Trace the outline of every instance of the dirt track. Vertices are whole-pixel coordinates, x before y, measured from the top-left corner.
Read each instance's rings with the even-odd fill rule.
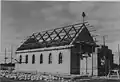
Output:
[[[81,81],[83,80],[79,81],[75,81],[78,82],[120,82],[120,80],[105,80],[101,79],[101,80],[96,79],[92,79],[90,80],[85,80]],[[9,79],[4,78],[0,78],[0,82],[46,82],[42,80],[40,81],[21,81]],[[53,81],[56,82],[60,82],[58,81]]]

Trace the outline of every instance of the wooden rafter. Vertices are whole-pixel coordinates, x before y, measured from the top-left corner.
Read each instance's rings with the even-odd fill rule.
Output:
[[[35,35],[34,34],[31,36],[34,36],[34,38],[36,41],[37,43],[38,41]]]
[[[60,40],[61,38],[59,34],[55,29],[54,32],[55,32],[57,37],[59,37]],[[55,39],[55,38],[54,37],[54,39]]]
[[[63,29],[65,32],[67,37],[70,38],[71,38],[70,34],[69,33],[72,29],[71,27],[68,32],[64,29]]]
[[[42,37],[46,34],[44,33],[42,36],[41,33],[37,33],[39,34],[41,38],[38,40],[42,39],[44,44],[45,42],[46,44],[46,40]]]
[[[61,40],[61,38],[59,34],[64,30],[62,28],[59,33],[55,36],[51,42],[51,44],[53,40],[54,42],[55,38],[60,37]]]
[[[59,28],[49,30],[36,33],[32,33],[34,34],[28,38],[23,44],[22,46],[21,44],[21,49],[38,48],[38,47],[40,48],[53,46],[66,45],[72,44],[75,40],[75,39],[79,34],[81,31],[80,31],[82,28],[84,24],[84,27],[87,22],[85,24],[81,23],[79,23],[71,25],[66,26]],[[36,40],[35,43],[36,42],[35,44],[33,38],[34,39]],[[30,42],[32,41],[33,43]],[[26,42],[28,43],[25,43]]]
[[[71,39],[69,38],[71,38],[69,34],[69,32],[70,32],[72,28],[70,28],[68,32],[63,28],[64,32],[65,30],[66,35],[63,35],[65,36],[59,41],[62,42],[65,38],[67,35],[67,38]]]
[[[77,32],[74,26],[70,27],[73,28],[76,33],[77,33]]]
[[[50,36],[55,32],[53,30],[50,35],[49,33]],[[44,40],[47,40],[49,37],[48,37]],[[52,38],[51,39],[52,41]]]
[[[49,33],[48,32],[47,30],[46,33],[48,36],[45,40],[47,40],[49,37],[52,41],[52,39]]]
[[[77,36],[78,34],[79,36],[79,33],[83,26],[83,23],[81,27],[80,25],[80,27],[73,38],[72,39],[70,43],[71,44],[72,44]]]

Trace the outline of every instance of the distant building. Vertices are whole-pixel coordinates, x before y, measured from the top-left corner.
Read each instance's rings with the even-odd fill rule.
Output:
[[[94,75],[97,75],[97,54],[95,54],[95,47],[96,45],[92,37],[85,24],[86,23],[79,23],[81,24],[76,24],[63,27],[45,31],[37,33],[33,33],[17,50],[16,53],[16,57],[19,62],[20,63],[16,63],[15,68],[16,71],[30,71],[47,72],[51,73],[70,74],[92,74],[92,70]],[[92,57],[92,53],[94,53],[93,55],[93,59]],[[93,62],[93,66],[92,64]]]
[[[10,64],[12,63],[2,63],[4,64],[0,64],[0,70],[14,70],[15,68],[15,64],[14,63]]]
[[[113,57],[112,50],[108,49],[108,46],[100,46],[102,47],[98,48],[98,75],[107,75],[110,69],[112,69],[113,63]]]

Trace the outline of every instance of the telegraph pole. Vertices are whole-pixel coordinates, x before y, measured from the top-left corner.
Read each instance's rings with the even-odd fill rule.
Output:
[[[107,75],[107,64],[106,53],[104,53],[105,59],[105,75]],[[103,48],[105,48],[105,46],[106,44],[105,45],[106,41],[105,43],[106,38],[105,40],[106,36],[106,35],[101,36],[103,37]]]
[[[105,39],[106,35],[104,35],[103,38],[103,46],[105,46]]]
[[[88,65],[87,67],[88,64],[87,59],[87,55],[86,58],[86,74],[87,76],[87,71]]]
[[[13,48],[11,44],[11,65],[12,63],[12,56],[13,52],[12,54]]]
[[[4,63],[6,64],[6,58],[7,60],[6,55],[6,47],[5,50],[5,59],[4,57],[5,61]]]
[[[119,43],[118,45],[118,50],[119,62],[119,67],[120,65],[120,54],[119,47]]]
[[[92,77],[93,75],[93,45],[92,47]]]
[[[93,55],[94,53],[93,52],[94,46],[92,46],[92,77],[93,75]],[[95,41],[96,41],[96,40],[95,39]]]

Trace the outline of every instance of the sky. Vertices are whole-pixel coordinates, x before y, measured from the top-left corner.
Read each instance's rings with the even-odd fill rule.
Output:
[[[105,2],[99,1],[95,2],[91,1],[90,2],[82,1],[63,1],[65,2],[59,1],[34,1],[2,1],[1,4],[1,47],[0,62],[3,61],[4,49],[6,48],[8,53],[9,52],[10,52],[11,46],[12,44],[13,50],[14,51],[15,51],[17,47],[21,45],[21,41],[22,43],[26,37],[32,35],[32,33],[36,32],[40,32],[44,30],[61,27],[66,25],[82,22],[82,15],[81,17],[82,12],[85,12],[86,14],[85,20],[88,21],[89,24],[93,26],[94,27],[90,29],[95,29],[96,31],[90,33],[100,35],[96,37],[98,41],[98,44],[102,44],[102,36],[105,35],[106,35],[106,46],[107,44],[109,48],[112,49],[113,53],[115,53],[115,63],[117,63],[118,57],[117,51],[118,51],[117,47],[120,42],[120,2]],[[6,55],[10,55],[10,53],[9,53]]]

